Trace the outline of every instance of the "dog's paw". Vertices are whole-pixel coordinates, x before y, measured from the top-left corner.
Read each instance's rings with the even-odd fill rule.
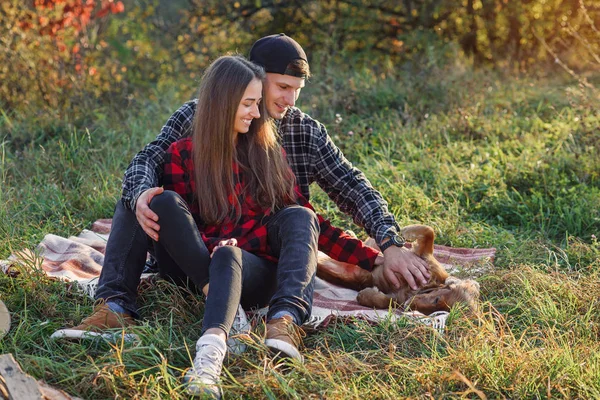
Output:
[[[358,237],[355,232],[349,229],[345,230],[344,232],[350,236],[355,239],[359,238]]]
[[[377,287],[369,287],[371,288],[366,288],[360,291],[357,296],[357,302],[362,305],[364,305],[371,304],[373,298],[378,296],[381,292],[380,291]]]
[[[376,287],[368,287],[370,288],[366,288],[360,291],[358,295],[360,296],[362,294],[363,296],[368,295],[375,295],[382,292]]]

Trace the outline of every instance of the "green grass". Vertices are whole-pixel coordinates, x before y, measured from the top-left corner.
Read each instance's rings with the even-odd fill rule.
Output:
[[[600,313],[599,308],[600,236],[600,113],[598,93],[583,93],[576,83],[561,80],[511,76],[456,66],[384,77],[365,71],[315,77],[301,96],[301,107],[327,125],[331,135],[350,160],[363,171],[387,199],[400,224],[424,223],[435,227],[438,243],[455,246],[498,248],[496,268],[477,278],[482,288],[482,314],[473,319],[454,309],[443,337],[427,327],[403,321],[369,325],[363,322],[335,323],[306,337],[305,366],[295,365],[288,371],[272,366],[263,346],[257,342],[244,356],[227,360],[224,378],[226,398],[484,398],[600,398]],[[141,101],[125,110],[111,111],[101,107],[74,120],[47,120],[0,114],[0,260],[20,248],[34,248],[47,232],[65,236],[76,234],[99,218],[110,217],[120,191],[121,177],[132,156],[159,132],[161,125],[182,101],[175,94],[164,94],[159,102]],[[141,344],[78,343],[51,342],[48,337],[58,327],[77,323],[91,311],[94,303],[72,286],[24,269],[18,277],[0,275],[0,296],[13,314],[12,330],[0,343],[0,353],[12,353],[28,373],[72,394],[91,399],[126,398],[186,398],[181,389],[181,374],[190,365],[203,314],[203,299],[159,280],[141,289],[139,303],[144,321],[134,330],[141,338]],[[315,186],[312,202],[337,225],[364,234]]]

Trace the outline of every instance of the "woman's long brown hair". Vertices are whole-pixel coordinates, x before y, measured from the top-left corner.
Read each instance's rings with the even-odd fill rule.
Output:
[[[268,118],[264,101],[260,104],[261,117],[252,121],[248,133],[237,135],[237,144],[234,133],[235,116],[243,95],[249,83],[254,79],[264,80],[266,74],[262,68],[239,56],[222,56],[212,63],[205,72],[201,81],[192,132],[194,172],[200,216],[206,224],[220,223],[229,218],[237,221],[240,216],[240,200],[235,194],[235,181],[232,167],[234,162],[240,165],[246,184],[244,195],[250,195],[261,207],[275,209],[295,202],[295,178],[289,167],[278,142],[274,126]]]

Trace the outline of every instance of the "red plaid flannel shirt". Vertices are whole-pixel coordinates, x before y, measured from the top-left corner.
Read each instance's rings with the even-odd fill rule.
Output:
[[[228,221],[218,225],[206,225],[200,220],[198,204],[195,198],[195,183],[193,173],[194,169],[192,157],[192,138],[183,138],[172,144],[167,151],[163,177],[163,186],[165,190],[171,190],[179,194],[186,202],[193,216],[204,241],[210,252],[222,240],[232,238],[237,239],[238,247],[257,255],[273,261],[278,261],[267,244],[267,232],[264,217],[270,215],[271,210],[261,208],[250,195],[240,200],[241,206],[241,217],[238,222]],[[364,269],[371,270],[378,254],[376,250],[365,245],[359,240],[352,237],[341,230],[332,226],[329,221],[318,215],[320,227],[320,234],[318,242],[319,249],[334,259],[358,265]],[[233,173],[237,175],[235,190],[238,197],[241,195],[244,182],[238,164],[233,164]],[[301,194],[296,186],[297,203],[314,211],[313,207]]]

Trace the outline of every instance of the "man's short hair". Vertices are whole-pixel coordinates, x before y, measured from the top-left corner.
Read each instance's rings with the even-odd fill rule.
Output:
[[[294,72],[293,76],[300,76],[306,79],[309,79],[311,75],[310,72],[310,68],[308,62],[302,59],[295,59],[288,64],[285,71],[290,71]],[[290,75],[292,74],[287,74]]]

